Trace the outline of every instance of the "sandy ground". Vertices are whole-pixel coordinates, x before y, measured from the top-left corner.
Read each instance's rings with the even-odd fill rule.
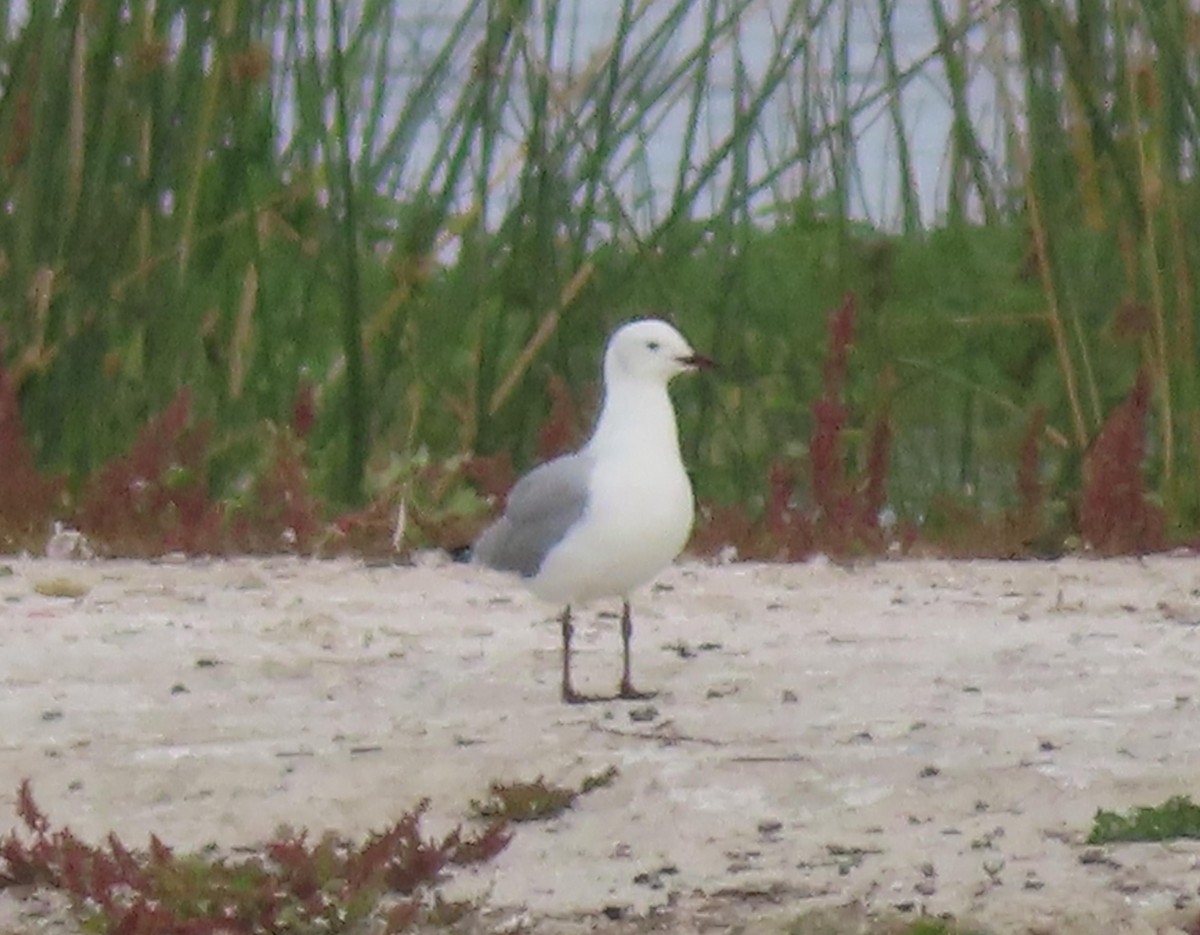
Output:
[[[159,563],[13,561],[0,579],[0,832],[14,825],[14,791],[25,776],[51,819],[94,841],[111,829],[135,843],[153,832],[177,848],[260,841],[282,823],[358,833],[381,827],[428,795],[430,832],[456,826],[492,780],[546,779],[570,784],[614,764],[620,777],[547,824],[521,826],[508,850],[485,869],[461,873],[452,885],[536,931],[669,929],[770,931],[816,907],[844,905],[963,916],[999,932],[1160,932],[1200,914],[1200,841],[1090,848],[1083,842],[1097,807],[1122,809],[1200,790],[1200,559],[1027,563],[907,561],[844,568],[829,564],[672,568],[635,606],[635,674],[642,686],[661,689],[653,702],[563,706],[558,700],[558,635],[552,613],[503,576],[429,559],[409,568],[288,560]],[[621,659],[614,607],[581,614],[577,687],[594,691],[614,689]],[[39,904],[2,895],[0,933],[37,930]],[[34,586],[60,576],[90,588],[79,600],[40,596]]]

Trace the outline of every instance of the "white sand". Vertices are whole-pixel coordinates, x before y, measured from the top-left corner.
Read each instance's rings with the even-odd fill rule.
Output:
[[[415,569],[285,560],[147,564],[17,561],[0,581],[0,832],[14,825],[14,791],[25,776],[52,820],[94,841],[111,829],[135,844],[152,832],[177,848],[254,843],[283,823],[357,833],[381,827],[429,795],[431,834],[458,824],[492,779],[546,779],[567,784],[614,764],[620,778],[549,823],[520,826],[509,849],[484,870],[458,875],[455,892],[487,893],[488,904],[544,925],[589,924],[604,907],[624,907],[627,919],[670,905],[673,931],[698,930],[718,901],[726,918],[793,917],[814,907],[845,904],[964,915],[999,932],[1153,932],[1172,919],[1200,916],[1200,841],[1087,848],[1083,841],[1096,809],[1159,803],[1172,794],[1200,795],[1200,560],[1158,557],[1147,561],[1020,563],[907,561],[844,569],[828,564],[673,568],[635,606],[635,680],[660,691],[651,720],[631,720],[639,702],[567,707],[558,702],[558,633],[552,613],[504,576],[430,561]],[[620,662],[618,623],[595,608],[580,614],[575,678],[583,691],[615,690]],[[37,908],[0,894],[0,931],[25,931]],[[60,576],[91,587],[79,600],[38,596],[33,585]]]

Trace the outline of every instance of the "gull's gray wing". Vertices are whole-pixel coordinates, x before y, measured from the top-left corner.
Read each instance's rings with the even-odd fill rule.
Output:
[[[504,515],[480,535],[473,549],[474,560],[498,570],[516,572],[525,577],[531,577],[537,574],[546,556],[583,514],[587,507],[593,459],[588,455],[577,453],[558,458],[539,466],[519,481],[510,493]]]

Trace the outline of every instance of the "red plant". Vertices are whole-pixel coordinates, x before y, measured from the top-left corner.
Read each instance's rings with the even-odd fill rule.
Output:
[[[306,439],[316,419],[316,391],[311,381],[302,380],[297,388],[293,402],[291,423],[291,427],[297,437],[301,439]]]
[[[1038,530],[1042,525],[1042,517],[1045,495],[1039,476],[1040,460],[1039,456],[1040,442],[1046,423],[1046,410],[1042,405],[1034,408],[1021,443],[1017,474],[1017,489],[1019,501],[1019,515]]]
[[[235,861],[191,855],[178,856],[153,835],[145,852],[128,848],[112,833],[101,848],[83,843],[67,828],[55,831],[35,803],[27,779],[18,789],[18,812],[26,833],[12,831],[0,841],[0,889],[17,885],[42,885],[63,891],[92,928],[120,935],[249,935],[260,932],[296,932],[369,929],[372,919],[383,923],[383,932],[397,932],[420,920],[423,912],[419,892],[437,884],[446,866],[489,861],[506,847],[511,837],[502,822],[490,822],[480,834],[466,838],[457,830],[440,840],[421,838],[420,823],[426,802],[360,845],[329,833],[310,845],[305,832],[286,832],[246,859]],[[446,905],[435,900],[430,915]]]
[[[1149,501],[1143,471],[1146,449],[1146,422],[1150,398],[1150,382],[1145,370],[1139,372],[1133,389],[1125,400],[1113,410],[1085,456],[1083,466],[1083,488],[1080,509],[1080,530],[1086,543],[1100,555],[1140,554],[1163,549],[1166,544],[1164,515],[1162,509]]]
[[[502,504],[515,482],[516,478],[511,455],[509,451],[503,451],[487,456],[476,455],[469,458],[464,467],[465,475],[484,496]]]
[[[49,533],[53,508],[63,488],[62,479],[47,479],[37,471],[32,453],[27,443],[15,385],[10,375],[0,366],[0,553],[26,549],[40,552]]]
[[[305,443],[289,429],[273,431],[268,459],[252,483],[250,500],[233,517],[231,525],[233,542],[242,550],[254,553],[273,554],[283,551],[311,555],[324,528],[321,503],[312,495],[308,471],[304,459]]]
[[[379,559],[403,557],[403,553],[399,553],[395,542],[397,521],[400,515],[401,497],[391,493],[375,500],[364,509],[342,514],[333,520],[330,537],[325,544],[324,551],[334,554],[349,554]]]
[[[810,518],[797,508],[794,502],[795,486],[793,469],[783,461],[775,461],[769,466],[766,511],[764,519],[774,547],[774,559],[781,561],[799,561],[811,553],[815,546],[815,533]]]
[[[220,551],[223,538],[223,510],[209,498],[206,480],[206,453],[212,425],[207,421],[193,425],[190,391],[184,387],[158,417],[145,424],[129,453],[107,463],[86,484],[77,518],[80,530],[92,541],[113,554],[148,558],[178,549],[192,554]]]
[[[814,402],[812,407],[814,427],[809,450],[812,496],[816,510],[816,521],[824,537],[841,538],[837,531],[848,530],[851,523],[851,500],[846,479],[842,438],[847,419],[847,412],[840,400],[823,397]]]
[[[829,340],[823,374],[823,395],[813,403],[814,429],[809,451],[812,475],[812,495],[816,510],[813,520],[816,546],[831,555],[848,555],[863,551],[879,551],[883,546],[878,517],[886,502],[886,478],[890,455],[891,433],[888,409],[885,405],[876,416],[869,438],[864,475],[852,480],[847,474],[843,440],[850,413],[844,399],[850,352],[855,338],[856,304],[853,295],[848,295],[840,308],[830,315],[828,330]]]
[[[550,373],[547,379],[547,391],[551,399],[551,411],[545,423],[538,429],[536,450],[539,460],[549,460],[575,448],[581,440],[580,421],[578,407],[564,378],[556,373]]]
[[[844,397],[855,333],[856,307],[854,296],[847,296],[842,305],[828,317],[828,347],[823,370],[822,395],[812,404],[813,428],[809,446],[809,462],[811,505],[807,509],[797,503],[797,465],[778,460],[771,463],[768,475],[764,516],[757,526],[739,519],[735,511],[707,508],[691,547],[702,554],[715,554],[729,544],[736,548],[740,558],[798,562],[818,549],[836,557],[883,549],[885,540],[879,527],[879,514],[886,504],[892,433],[889,408],[885,403],[876,414],[870,430],[863,472],[853,477],[847,469],[844,437],[851,414]],[[891,386],[891,376],[884,374],[883,388]]]

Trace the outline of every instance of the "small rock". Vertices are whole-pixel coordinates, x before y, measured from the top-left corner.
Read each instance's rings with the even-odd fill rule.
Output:
[[[1092,865],[1111,864],[1112,862],[1107,853],[1102,848],[1096,847],[1091,847],[1084,850],[1078,858],[1080,863],[1084,865]]]
[[[638,722],[646,722],[651,721],[657,718],[659,714],[657,707],[651,704],[647,704],[633,708],[629,712],[629,717],[631,721]]]
[[[664,647],[673,652],[681,659],[689,659],[694,658],[697,654],[696,650],[692,649],[685,641],[679,640]]]
[[[782,822],[774,819],[764,819],[758,823],[757,828],[760,835],[774,835],[779,833],[782,829]]]
[[[35,582],[32,589],[41,596],[58,598],[77,599],[87,595],[90,590],[89,586],[80,582],[64,577],[55,577]]]
[[[919,778],[930,778],[940,775],[940,769],[933,765],[924,766],[919,773]]]
[[[790,689],[783,689],[781,696],[781,702],[787,704],[797,703],[799,699],[797,693]]]
[[[602,908],[602,914],[608,919],[612,921],[617,921],[624,917],[626,907],[614,905],[610,905]]]

